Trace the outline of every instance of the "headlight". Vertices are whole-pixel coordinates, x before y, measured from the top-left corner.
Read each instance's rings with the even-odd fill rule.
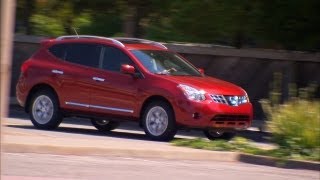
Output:
[[[241,104],[248,103],[249,102],[249,98],[246,94],[245,96],[240,96],[239,99],[240,97],[239,101]]]
[[[177,86],[181,89],[182,89],[182,90],[187,98],[191,100],[202,101],[206,99],[205,96],[205,91],[196,89],[187,85],[186,85],[181,84]]]
[[[247,95],[243,96],[225,96],[225,97],[227,100],[228,104],[232,106],[236,106],[250,102],[249,101],[249,99]]]

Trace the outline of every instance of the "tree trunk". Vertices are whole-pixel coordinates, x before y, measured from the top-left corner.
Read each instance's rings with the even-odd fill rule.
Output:
[[[123,30],[124,33],[126,37],[135,37],[137,32],[137,28],[136,24],[138,23],[137,20],[137,8],[134,6],[129,6],[128,9],[127,13],[124,15]]]
[[[32,26],[30,24],[30,19],[34,10],[35,1],[33,0],[25,0],[26,6],[24,12],[24,19],[25,33],[28,35],[32,34]]]

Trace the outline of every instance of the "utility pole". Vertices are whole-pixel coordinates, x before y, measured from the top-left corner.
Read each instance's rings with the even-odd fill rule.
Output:
[[[11,68],[12,56],[13,40],[13,36],[15,16],[15,0],[1,0],[1,8],[0,12],[1,14],[0,37],[1,42],[0,46],[1,68],[0,67],[1,79],[1,113],[1,117],[6,117],[8,112],[9,92],[11,76]]]
[[[9,94],[11,75],[12,50],[13,44],[13,38],[15,15],[15,0],[1,0],[0,3],[0,64],[0,102],[0,129],[1,141],[0,146],[3,138],[3,132],[2,128],[3,118],[8,116]],[[1,153],[2,151],[2,145],[1,147]]]

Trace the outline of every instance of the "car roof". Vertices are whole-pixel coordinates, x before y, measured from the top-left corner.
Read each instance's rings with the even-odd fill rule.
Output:
[[[128,50],[168,50],[168,48],[162,44],[161,43],[145,39],[133,38],[121,37],[111,38],[99,36],[83,35],[78,35],[80,36],[74,35],[70,36],[61,36],[53,39],[49,39],[42,41],[42,44],[45,45],[57,44],[64,43],[69,42],[67,43],[75,42],[80,43],[78,42],[89,43],[99,43],[116,46],[124,48]]]

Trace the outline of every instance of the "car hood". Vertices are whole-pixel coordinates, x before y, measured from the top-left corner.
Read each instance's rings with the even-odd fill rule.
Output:
[[[169,80],[178,84],[182,84],[190,86],[200,90],[203,90],[210,94],[233,95],[245,95],[246,93],[242,88],[234,84],[218,79],[207,76],[200,77],[194,76],[171,76],[161,75],[161,78]]]

